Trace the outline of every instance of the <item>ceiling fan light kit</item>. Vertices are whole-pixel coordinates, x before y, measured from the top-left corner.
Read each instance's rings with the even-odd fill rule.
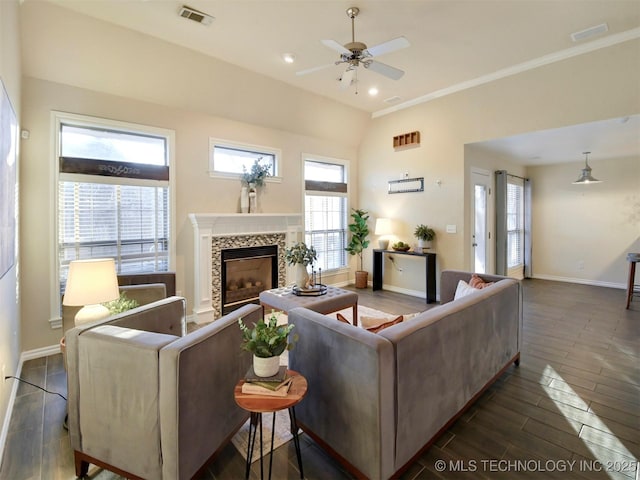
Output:
[[[404,71],[377,61],[373,58],[388,53],[410,46],[409,42],[405,37],[401,36],[375,46],[368,48],[366,44],[355,40],[355,19],[361,11],[356,7],[351,7],[346,10],[347,16],[351,19],[352,29],[352,41],[343,45],[334,40],[321,40],[322,44],[340,54],[340,59],[331,64],[316,67],[296,72],[297,75],[305,75],[336,65],[344,64],[348,65],[340,78],[340,87],[344,89],[351,85],[357,77],[357,70],[360,66],[394,80],[398,80],[404,75]]]

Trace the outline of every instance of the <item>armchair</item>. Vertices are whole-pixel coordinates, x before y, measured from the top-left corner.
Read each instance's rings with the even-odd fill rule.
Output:
[[[241,333],[237,323],[237,318],[256,322],[263,315],[259,305],[247,305],[185,336],[181,336],[184,327],[185,305],[183,297],[170,297],[128,311],[97,323],[73,328],[66,333],[67,345],[69,434],[75,457],[76,475],[85,476],[91,463],[130,478],[161,479],[186,479],[195,477],[235,433],[249,416],[234,403],[233,390],[236,383],[245,373],[251,361],[250,354],[240,351]]]

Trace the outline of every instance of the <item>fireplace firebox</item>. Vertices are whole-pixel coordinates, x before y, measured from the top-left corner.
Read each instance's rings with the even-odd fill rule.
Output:
[[[223,249],[221,253],[221,270],[222,310],[223,315],[235,310],[248,303],[257,303],[260,292],[274,288],[278,285],[278,249],[277,245]]]

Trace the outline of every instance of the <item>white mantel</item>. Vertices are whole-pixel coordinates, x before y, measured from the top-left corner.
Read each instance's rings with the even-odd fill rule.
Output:
[[[302,239],[303,225],[303,218],[301,214],[222,214],[190,213],[189,217],[194,229],[194,289],[193,312],[196,322],[202,322],[211,321],[218,313],[212,302],[212,238],[217,237],[229,237],[271,234],[285,234],[286,246],[291,246]]]

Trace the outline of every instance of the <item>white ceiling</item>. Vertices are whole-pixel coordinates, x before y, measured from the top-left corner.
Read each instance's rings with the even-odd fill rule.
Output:
[[[47,0],[58,5],[186,47],[374,114],[380,114],[389,109],[417,102],[488,79],[621,41],[640,37],[640,0],[354,0],[344,1],[320,0]],[[345,11],[354,5],[361,9],[355,21],[355,39],[371,47],[403,34],[412,46],[375,59],[407,72],[399,81],[390,80],[374,72],[359,68],[357,89],[340,90],[338,81],[345,66],[335,66],[304,76],[297,76],[294,72],[338,61],[339,54],[320,43],[321,39],[332,39],[343,45],[351,40],[351,22]],[[495,148],[514,148],[513,142],[519,146],[516,151],[519,158],[546,157],[537,143],[516,138],[495,143]],[[205,26],[180,17],[177,13],[184,4],[215,17],[211,25]],[[607,23],[608,31],[578,43],[572,42],[571,33]],[[587,148],[567,142],[564,151],[576,147],[569,158],[574,158]],[[576,128],[563,131],[578,138],[595,133]],[[624,123],[604,122],[603,127],[635,126],[637,135],[638,121]],[[286,64],[281,57],[286,51],[297,55],[295,64]],[[376,86],[380,93],[375,97],[368,96],[369,86]],[[399,102],[391,104],[383,100],[398,96]],[[636,140],[631,147],[640,154]],[[549,158],[567,154],[549,153]],[[550,136],[543,143],[551,145]]]

